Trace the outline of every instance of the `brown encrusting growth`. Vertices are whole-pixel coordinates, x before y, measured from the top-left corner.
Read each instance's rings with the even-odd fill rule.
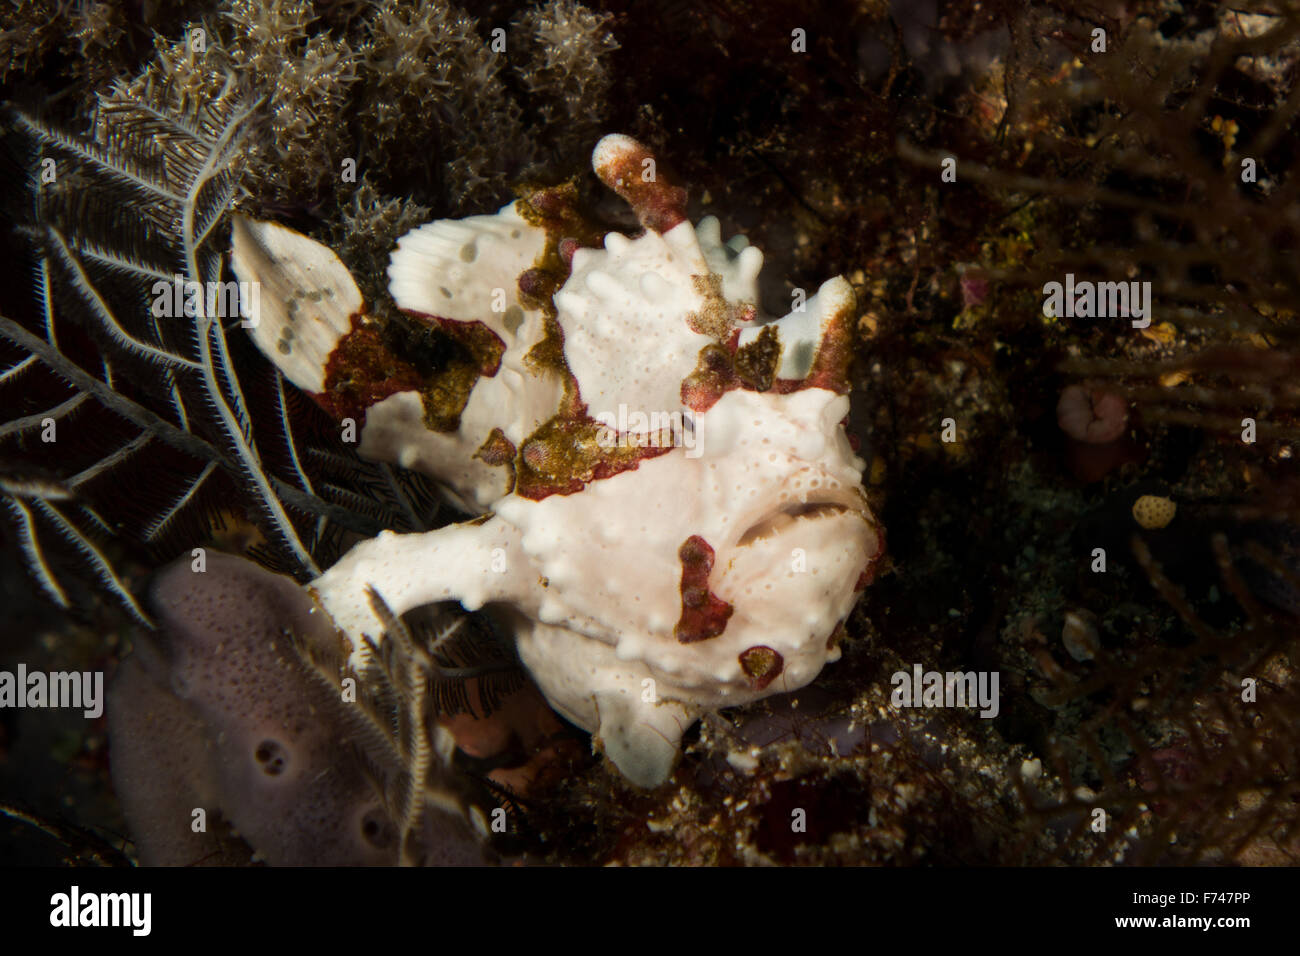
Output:
[[[710,344],[701,349],[696,369],[682,381],[681,399],[684,406],[699,413],[707,412],[725,393],[737,388],[761,392],[772,391],[778,394],[787,394],[807,388],[820,388],[843,393],[849,392],[848,368],[853,356],[853,343],[849,312],[841,311],[828,319],[818,344],[807,376],[799,379],[777,378],[781,355],[781,342],[778,327],[764,326],[755,340],[744,346],[739,345],[739,331],[733,331],[730,322],[722,322],[716,327],[721,344]]]
[[[739,657],[742,668],[755,690],[762,690],[771,684],[782,672],[784,665],[782,655],[771,648],[764,646],[758,646],[745,650]]]
[[[601,444],[601,437],[607,434],[606,426],[585,415],[571,416],[561,414],[553,417],[531,434],[522,444],[516,462],[516,494],[534,500],[541,500],[553,494],[569,495],[578,493],[590,482],[606,479],[625,471],[636,469],[642,461],[667,453],[673,449],[671,441],[660,444],[639,444],[629,441]]]
[[[600,244],[603,233],[583,213],[580,207],[577,186],[572,180],[556,186],[524,185],[516,207],[523,219],[546,230],[546,243],[536,263],[518,277],[518,290],[526,307],[542,309],[545,315],[545,335],[525,357],[525,363],[535,371],[552,373],[560,377],[564,384],[564,400],[561,413],[570,417],[584,414],[575,380],[565,360],[563,331],[557,320],[553,297],[569,276],[573,251],[583,246],[593,247]]]
[[[760,392],[767,391],[776,382],[776,372],[780,359],[781,346],[779,336],[774,326],[768,326],[763,328],[756,340],[747,345],[738,347],[735,352],[733,363],[736,377],[745,388]]]
[[[351,417],[359,430],[364,425],[366,409],[397,392],[421,390],[426,380],[412,364],[396,355],[388,348],[378,324],[363,314],[352,317],[352,330],[340,340],[329,357],[325,371],[325,390],[314,398],[331,416],[340,421]]]
[[[505,345],[501,338],[481,320],[466,321],[407,312],[408,316],[433,325],[463,347],[471,361],[475,364],[479,375],[489,377],[495,376],[499,370],[501,357],[505,350]]]
[[[492,465],[512,464],[516,454],[516,448],[506,437],[501,428],[495,428],[490,434],[488,438],[475,454],[476,457]]]
[[[707,412],[728,390],[737,387],[739,383],[734,369],[732,357],[727,348],[721,345],[711,344],[701,349],[697,369],[682,382],[681,397],[683,405],[698,413]]]
[[[494,376],[498,372],[504,344],[483,322],[461,322],[433,316],[411,316],[425,323],[427,330],[407,330],[398,319],[384,320],[365,312],[352,318],[352,331],[341,339],[330,354],[325,370],[325,390],[312,398],[335,420],[353,419],[360,434],[369,407],[399,392],[418,391],[423,405],[425,425],[433,431],[455,431],[475,383],[483,376]],[[436,329],[448,338],[429,349],[421,339],[428,329]]]
[[[696,292],[704,298],[704,305],[698,312],[688,313],[686,321],[692,331],[724,341],[731,337],[735,329],[744,327],[755,318],[754,306],[732,303],[723,296],[721,276],[714,273],[692,276],[692,283]]]
[[[643,227],[661,233],[666,232],[686,219],[686,190],[672,185],[660,177],[653,153],[641,143],[625,138],[618,147],[610,150],[597,161],[596,170],[598,177],[632,207]]]
[[[734,610],[731,605],[717,597],[708,587],[708,579],[714,565],[715,550],[700,535],[691,535],[678,550],[682,568],[680,589],[682,606],[681,616],[675,628],[675,636],[679,642],[687,644],[707,640],[722,634]]]

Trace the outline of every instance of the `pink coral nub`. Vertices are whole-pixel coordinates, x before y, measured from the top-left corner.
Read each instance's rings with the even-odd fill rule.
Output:
[[[1071,437],[1088,443],[1099,444],[1114,441],[1124,434],[1128,420],[1128,409],[1125,400],[1118,395],[1098,389],[1072,384],[1063,391],[1057,407],[1058,425]]]

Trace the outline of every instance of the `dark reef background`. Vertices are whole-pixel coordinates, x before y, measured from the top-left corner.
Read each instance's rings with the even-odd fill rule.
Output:
[[[887,535],[890,567],[862,597],[843,639],[844,656],[806,690],[707,719],[693,732],[671,786],[635,794],[595,758],[578,759],[520,803],[518,843],[535,858],[564,863],[1093,864],[1294,864],[1300,851],[1300,482],[1300,263],[1296,112],[1300,111],[1300,7],[1293,3],[1111,0],[1075,3],[720,0],[519,4],[279,1],[198,3],[39,0],[6,7],[0,41],[0,100],[93,135],[98,93],[184,107],[238,92],[261,98],[235,208],[297,228],[334,247],[382,313],[384,264],[397,236],[425,219],[494,211],[524,182],[576,181],[594,214],[628,227],[588,170],[588,153],[601,132],[625,131],[652,146],[668,178],[689,188],[692,219],[711,213],[764,250],[765,308],[784,315],[792,293],[841,272],[854,284],[860,313],[852,430],[869,465],[864,481]],[[0,804],[25,807],[32,819],[0,821],[0,863],[121,862],[133,855],[110,785],[103,720],[0,710]],[[76,614],[51,609],[25,576],[14,529],[0,524],[0,666],[109,670],[130,641],[132,622],[90,582],[79,586]],[[141,590],[151,570],[202,542],[240,553],[259,537],[242,514],[178,524],[150,548],[132,539],[134,487],[96,489],[118,532],[105,545],[124,581]],[[891,708],[890,676],[919,662],[925,669],[1000,672],[1000,714]],[[1046,318],[1042,286],[1070,274],[1097,281],[1150,281],[1154,298],[1149,328],[1118,318]],[[8,228],[0,242],[0,312],[32,328],[37,313],[27,241]],[[17,224],[30,218],[31,141],[12,114],[4,126],[6,216]],[[54,392],[0,384],[0,419],[46,409]],[[39,447],[0,427],[0,479],[38,458]],[[1143,528],[1131,511],[1141,495],[1172,499],[1178,510],[1164,528]],[[1104,412],[1114,426],[1103,442],[1072,424]],[[807,832],[790,832],[792,809],[807,810]],[[346,159],[356,160],[355,182],[338,175]],[[205,50],[186,39],[202,26]]]

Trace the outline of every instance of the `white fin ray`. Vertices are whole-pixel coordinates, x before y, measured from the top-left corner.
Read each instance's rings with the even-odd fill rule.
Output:
[[[352,317],[362,312],[363,298],[349,271],[330,248],[290,229],[274,223],[234,217],[232,234],[233,248],[231,267],[241,282],[257,282],[256,306],[247,321],[250,333],[259,350],[296,386],[316,395],[324,391],[325,367],[337,343],[352,330]]]
[[[523,220],[512,202],[494,215],[473,216],[463,220],[436,220],[405,234],[391,255],[388,270],[390,295],[401,310],[461,321],[482,321],[509,346],[522,321],[523,306],[519,299],[518,280],[520,274],[535,265],[545,248],[546,231]]]

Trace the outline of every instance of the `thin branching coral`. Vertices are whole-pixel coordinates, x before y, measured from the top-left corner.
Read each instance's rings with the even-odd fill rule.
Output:
[[[263,203],[284,204],[314,204],[341,182],[341,163],[344,158],[344,128],[334,120],[343,112],[352,84],[356,82],[358,54],[346,39],[310,30],[317,17],[310,0],[276,0],[266,4],[234,0],[218,20],[189,23],[178,40],[157,40],[157,57],[126,87],[133,96],[150,96],[180,110],[216,94],[229,75],[237,76],[247,94],[260,99],[261,109],[254,119],[258,129],[246,148],[251,180],[259,186]]]
[[[560,151],[555,160],[558,166],[577,166],[582,157],[571,153],[599,138],[603,116],[590,105],[605,102],[613,82],[607,56],[619,46],[608,30],[608,15],[599,15],[573,0],[555,0],[522,12],[512,21],[510,40],[517,50],[514,69],[529,96],[531,133],[539,142],[551,144]]]
[[[398,238],[430,218],[430,210],[411,199],[384,198],[367,177],[363,178],[342,210],[340,220],[330,231],[329,243],[356,279],[367,302],[379,304],[386,301],[385,273],[389,251],[395,246]]]
[[[76,61],[80,72],[93,84],[111,78],[112,71],[122,65],[114,50],[122,43],[126,30],[127,13],[123,4],[112,0],[33,0],[8,4],[0,20],[0,82],[37,74],[53,56],[62,55]]]
[[[40,328],[0,318],[9,360],[0,385],[11,390],[13,414],[0,437],[22,444],[15,459],[24,463],[6,500],[30,565],[49,594],[66,604],[66,595],[40,543],[42,520],[71,545],[134,614],[143,616],[95,543],[110,535],[125,511],[137,542],[165,547],[194,536],[233,487],[262,525],[268,559],[303,574],[317,571],[318,549],[329,551],[345,526],[359,532],[418,520],[417,508],[389,469],[370,470],[342,448],[317,450],[327,459],[314,484],[304,471],[313,429],[307,409],[278,376],[239,368],[244,301],[221,279],[225,218],[238,187],[253,105],[242,99],[232,77],[220,96],[185,114],[170,110],[165,99],[143,99],[120,86],[101,98],[88,136],[69,133],[21,113],[15,118],[42,146],[36,169],[54,169],[53,183],[36,183],[37,217],[30,234],[39,247]],[[113,489],[130,473],[150,479],[125,502]],[[73,524],[64,510],[71,494],[89,523]],[[398,510],[381,519],[372,501],[393,501]],[[93,501],[119,513],[117,520],[100,517]],[[58,479],[37,480],[47,467],[58,467]],[[267,411],[255,424],[249,409]],[[127,219],[119,213],[128,204],[136,213]],[[339,473],[353,489],[339,489]]]
[[[455,209],[482,205],[501,195],[512,177],[533,159],[531,144],[524,134],[522,111],[509,94],[501,74],[508,61],[500,48],[490,48],[478,33],[476,20],[455,6],[431,0],[411,4],[390,0],[379,4],[367,21],[366,62],[374,78],[360,107],[366,134],[361,146],[367,156],[384,158],[385,175],[425,184],[428,193],[445,188]]]

